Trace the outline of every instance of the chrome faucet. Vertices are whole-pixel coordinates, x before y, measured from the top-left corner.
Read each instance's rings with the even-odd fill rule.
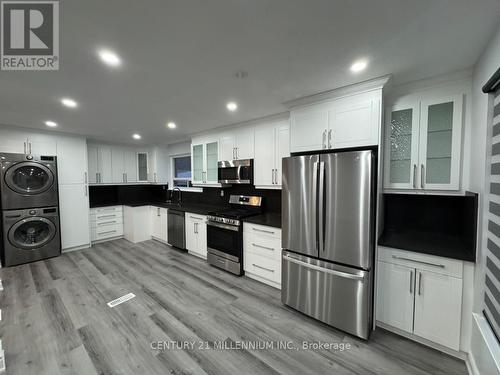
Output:
[[[177,187],[172,189],[172,201],[173,199],[173,192],[177,190],[178,191],[178,195],[177,204],[180,206],[182,203],[182,194],[181,190]]]

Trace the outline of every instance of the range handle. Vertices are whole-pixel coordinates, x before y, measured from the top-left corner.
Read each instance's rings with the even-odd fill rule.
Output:
[[[364,282],[365,278],[364,276],[349,273],[325,268],[308,263],[295,258],[289,255],[283,255],[283,258],[288,261],[313,270],[320,272],[326,273],[340,277],[359,281]]]

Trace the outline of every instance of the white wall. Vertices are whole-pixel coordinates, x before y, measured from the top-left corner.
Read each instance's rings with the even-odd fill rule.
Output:
[[[478,253],[475,274],[473,308],[478,314],[478,318],[473,320],[473,339],[471,343],[471,362],[475,364],[480,374],[500,374],[500,369],[497,365],[500,360],[500,348],[497,343],[496,348],[486,344],[492,342],[489,329],[484,329],[481,315],[483,295],[485,255],[482,250],[486,248],[486,238],[484,228],[486,228],[486,221],[482,219],[487,200],[488,182],[486,178],[486,170],[490,157],[490,145],[487,140],[491,131],[488,127],[488,113],[491,97],[481,92],[481,88],[500,66],[500,28],[492,38],[486,49],[474,67],[472,89],[472,121],[473,127],[471,135],[471,146],[472,152],[470,158],[470,183],[471,189],[480,193],[479,228]],[[496,371],[492,372],[493,367]]]

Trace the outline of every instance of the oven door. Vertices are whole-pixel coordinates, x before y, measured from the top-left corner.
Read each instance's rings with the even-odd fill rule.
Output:
[[[220,161],[218,164],[218,183],[245,184],[253,184],[253,159],[248,159],[245,160]]]
[[[240,262],[242,250],[242,235],[239,226],[234,226],[215,222],[207,221],[207,243],[208,251],[213,250],[220,256],[226,257],[226,258],[235,262]]]

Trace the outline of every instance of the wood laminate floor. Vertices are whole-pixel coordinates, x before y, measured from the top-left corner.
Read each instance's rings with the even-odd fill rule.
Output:
[[[6,354],[7,375],[108,374],[382,374],[387,375],[420,374],[468,374],[464,362],[382,330],[377,330],[368,342],[356,339],[281,305],[279,291],[245,277],[239,278],[210,266],[204,261],[154,241],[132,244],[122,239],[97,245],[89,249],[65,254],[59,257],[26,265],[0,270],[5,289],[0,295],[2,314],[0,333]],[[319,348],[306,350],[301,347],[303,342],[340,343],[351,348],[342,350]],[[113,308],[107,307],[107,302],[130,292],[135,293],[135,298]],[[188,347],[159,350],[150,343],[174,343]],[[278,345],[289,345],[288,349],[272,347],[260,350],[258,345]],[[253,344],[256,348],[241,348],[242,343]]]

